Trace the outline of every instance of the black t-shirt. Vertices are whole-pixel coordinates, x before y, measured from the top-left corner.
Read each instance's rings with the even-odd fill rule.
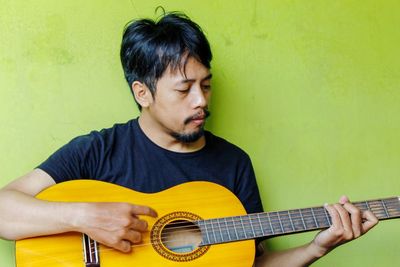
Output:
[[[48,173],[57,183],[74,179],[94,179],[114,183],[140,192],[151,193],[157,192],[185,182],[194,181],[209,181],[222,185],[234,193],[241,201],[248,213],[262,212],[263,210],[250,158],[243,150],[221,138],[205,131],[206,145],[197,152],[183,153],[173,152],[162,148],[151,141],[140,128],[138,120],[134,119],[124,124],[116,124],[112,128],[94,131],[87,135],[79,136],[63,146],[38,167]]]

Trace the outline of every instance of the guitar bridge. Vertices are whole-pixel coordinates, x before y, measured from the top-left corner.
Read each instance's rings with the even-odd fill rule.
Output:
[[[85,267],[100,267],[99,254],[98,247],[98,243],[85,234],[82,235],[83,251]]]

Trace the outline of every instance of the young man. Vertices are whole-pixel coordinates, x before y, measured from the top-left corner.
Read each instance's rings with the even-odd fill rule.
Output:
[[[99,242],[123,252],[130,252],[132,244],[139,243],[143,232],[147,229],[146,221],[139,219],[138,215],[157,216],[157,212],[150,207],[119,203],[70,203],[46,202],[33,198],[37,193],[56,183],[72,179],[96,179],[121,185],[141,192],[157,192],[188,181],[205,180],[220,184],[228,188],[240,199],[248,213],[261,212],[262,206],[250,159],[241,149],[204,130],[205,121],[209,114],[208,105],[211,95],[211,82],[210,63],[212,56],[209,44],[199,26],[182,14],[169,13],[156,22],[149,20],[138,20],[128,25],[124,33],[121,50],[121,59],[126,78],[141,112],[139,117],[126,123],[76,138],[60,149],[33,171],[12,182],[0,191],[0,234],[2,238],[16,240],[28,237],[75,231],[85,233]],[[365,233],[377,223],[376,217],[370,212],[362,213],[348,201],[347,197],[342,197],[338,204],[326,206],[334,224],[328,229],[318,234],[311,243],[286,251],[265,253],[256,259],[256,266],[306,266],[326,254],[335,247]]]

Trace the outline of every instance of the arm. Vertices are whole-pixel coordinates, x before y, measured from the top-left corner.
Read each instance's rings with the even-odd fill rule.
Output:
[[[326,230],[321,232],[315,237],[313,241],[308,244],[295,248],[278,252],[268,252],[257,258],[254,266],[263,267],[267,266],[271,267],[276,266],[296,266],[300,267],[309,265],[328,253],[336,247],[359,237],[364,234],[377,224],[378,220],[371,211],[361,212],[360,210],[350,203],[347,197],[342,197],[339,201],[340,204],[328,205],[325,206],[329,213],[332,219],[332,226]]]
[[[92,238],[104,244],[124,252],[129,252],[131,249],[131,243],[137,243],[141,241],[141,233],[147,229],[147,223],[136,216],[139,215],[146,215],[156,217],[155,211],[148,207],[132,205],[127,203],[76,203],[54,202],[44,201],[33,198],[36,194],[55,183],[51,176],[39,169],[36,169],[31,172],[19,178],[0,190],[0,238],[15,240],[35,236],[46,235],[73,231],[86,233]]]

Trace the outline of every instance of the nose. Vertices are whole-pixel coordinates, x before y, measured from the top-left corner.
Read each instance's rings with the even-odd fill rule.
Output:
[[[202,90],[201,86],[196,86],[196,90],[193,90],[193,94],[192,103],[193,107],[196,108],[200,107],[203,108],[207,106],[208,104],[209,96],[210,92],[208,91]]]

